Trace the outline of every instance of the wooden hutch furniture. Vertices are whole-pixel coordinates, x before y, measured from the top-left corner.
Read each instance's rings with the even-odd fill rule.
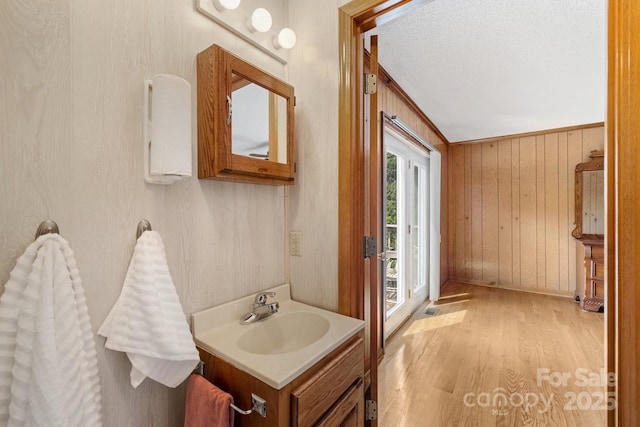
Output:
[[[584,283],[579,283],[576,290],[576,301],[580,302],[581,308],[586,311],[599,312],[604,312],[604,279],[605,275],[604,236],[605,223],[604,218],[604,152],[595,149],[591,154],[588,162],[578,164],[575,169],[575,218],[576,226],[571,235],[581,242],[584,247]]]

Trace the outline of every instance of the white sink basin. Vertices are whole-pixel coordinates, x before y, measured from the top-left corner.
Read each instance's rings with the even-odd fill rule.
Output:
[[[241,324],[240,319],[251,310],[255,295],[251,295],[192,314],[192,330],[196,345],[252,375],[275,389],[280,389],[289,383],[303,372],[343,343],[364,327],[364,322],[360,320],[291,300],[289,285],[285,284],[265,291],[274,291],[277,295],[269,300],[279,302],[279,312],[261,321],[249,324]]]
[[[239,348],[250,353],[259,354],[281,354],[301,349],[319,340],[328,332],[330,324],[327,318],[316,313],[303,311],[297,311],[280,315],[276,314],[260,322],[253,328],[240,336],[237,343]]]

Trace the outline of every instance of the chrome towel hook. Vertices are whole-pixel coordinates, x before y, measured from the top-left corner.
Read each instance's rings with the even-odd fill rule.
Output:
[[[138,240],[144,231],[152,230],[150,222],[146,219],[143,219],[138,223],[136,237]]]
[[[38,226],[35,236],[35,240],[39,237],[44,234],[59,234],[59,228],[57,224],[53,221],[48,219],[44,221]]]

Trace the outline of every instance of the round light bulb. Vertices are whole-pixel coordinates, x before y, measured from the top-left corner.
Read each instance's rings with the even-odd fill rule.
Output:
[[[241,0],[213,0],[214,6],[220,11],[224,11],[225,9],[232,10],[237,8],[240,4]]]
[[[291,49],[296,43],[296,34],[292,29],[288,28],[283,28],[278,34],[274,41],[274,45],[278,48]]]
[[[258,8],[253,11],[250,19],[247,24],[248,24],[248,28],[252,31],[264,32],[268,32],[272,25],[272,20],[271,15],[266,9],[262,8]]]

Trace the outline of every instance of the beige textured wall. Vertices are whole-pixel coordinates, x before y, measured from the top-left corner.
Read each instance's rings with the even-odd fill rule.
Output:
[[[479,280],[505,286],[535,289],[547,292],[572,294],[576,287],[576,266],[581,267],[581,256],[576,253],[576,242],[570,234],[574,227],[575,165],[589,160],[591,150],[604,148],[604,127],[598,127],[566,132],[551,132],[541,135],[468,145],[450,145],[449,150],[449,240],[449,278]]]
[[[289,80],[295,87],[297,102],[296,110],[297,178],[296,185],[290,188],[288,219],[290,230],[302,232],[302,257],[289,257],[292,289],[292,295],[297,300],[333,310],[337,309],[338,258],[338,102],[339,73],[338,50],[338,19],[337,8],[328,7],[328,3],[310,0],[290,1],[289,14],[291,22],[295,22],[298,43],[290,53]]]
[[[215,42],[277,75],[286,76],[285,67],[225,31],[195,11],[194,1],[111,0],[107,1],[52,0],[44,3],[30,0],[6,0],[0,3],[0,292],[16,260],[30,242],[39,223],[48,217],[56,221],[74,250],[85,289],[94,331],[99,327],[119,295],[135,241],[136,223],[146,217],[165,240],[170,270],[186,314],[285,282],[288,275],[285,247],[286,221],[285,192],[284,188],[191,179],[170,186],[148,185],[143,182],[142,159],[142,108],[143,80],[161,72],[185,77],[193,86],[193,155],[195,172],[196,144],[195,104],[196,54]],[[185,386],[171,390],[148,379],[135,391],[129,384],[129,362],[123,354],[104,350],[103,338],[96,338],[106,426],[182,426]],[[269,7],[281,15],[286,12],[286,2],[272,0]],[[334,133],[323,130],[322,140],[335,139]]]

